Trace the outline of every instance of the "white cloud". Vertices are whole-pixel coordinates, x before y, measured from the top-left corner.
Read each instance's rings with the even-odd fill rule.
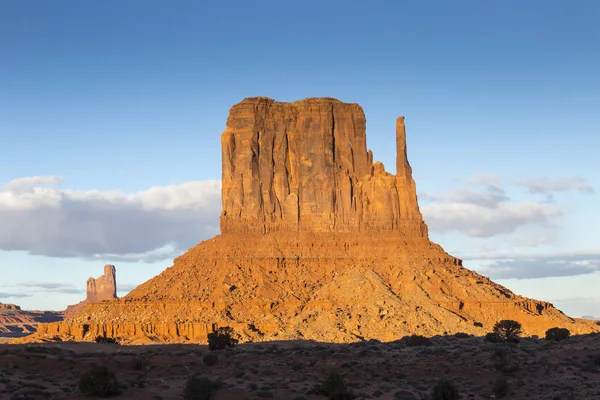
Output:
[[[18,283],[17,286],[24,287],[30,289],[34,289],[37,291],[41,291],[54,293],[73,294],[77,294],[84,293],[84,291],[74,286],[74,285],[58,283],[42,282],[25,282],[23,283]]]
[[[563,214],[556,205],[546,203],[531,201],[511,202],[505,191],[500,185],[499,180],[493,175],[481,175],[471,182],[476,188],[462,188],[436,195],[420,194],[419,198],[429,203],[420,206],[426,221],[432,230],[441,233],[456,231],[471,237],[490,237],[498,235],[512,233],[520,227],[531,224],[548,225]]]
[[[585,182],[587,181],[580,177],[571,177],[569,178],[546,178],[522,180],[516,183],[517,185],[526,188],[530,193],[539,194],[549,194],[553,192],[576,191],[587,193],[594,193],[594,188]]]
[[[127,193],[117,190],[109,191],[60,189],[61,179],[57,177],[29,177],[14,180],[6,183],[0,193],[0,250],[20,250],[46,256],[109,260],[146,261],[169,258],[194,245],[199,241],[218,233],[218,218],[220,211],[220,181],[200,181],[153,188],[135,193]]]
[[[592,250],[588,251],[568,252],[538,255],[513,253],[464,256],[463,260],[470,262],[475,261],[486,261],[486,265],[479,270],[493,279],[531,279],[551,277],[562,277],[591,274],[596,272],[600,272],[600,250]]]

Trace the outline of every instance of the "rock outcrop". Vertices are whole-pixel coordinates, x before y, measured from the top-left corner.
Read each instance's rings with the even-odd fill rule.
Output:
[[[71,318],[83,311],[88,304],[117,299],[116,278],[116,269],[114,265],[104,265],[104,274],[97,278],[90,277],[87,281],[86,288],[86,299],[83,301],[75,305],[68,306],[65,312],[65,318]]]
[[[406,154],[406,141],[403,118],[397,120],[397,172],[395,176],[387,173],[382,163],[373,163],[373,157],[366,144],[366,120],[361,107],[356,104],[346,104],[334,99],[310,99],[289,103],[281,103],[265,98],[252,98],[243,101],[231,109],[226,129],[221,138],[223,161],[221,230],[223,234],[248,233],[266,233],[278,231],[331,232],[383,232],[402,231],[412,235],[427,236],[427,229],[418,208],[415,186]]]
[[[0,303],[0,337],[18,337],[28,335],[37,331],[38,324],[55,322],[63,320],[63,316],[61,312],[49,311],[39,311],[35,310],[31,311],[22,310],[19,306],[12,304],[6,304]]]
[[[137,343],[152,341],[206,341],[206,334],[216,326],[232,326],[244,340],[309,339],[330,342],[348,342],[366,339],[393,340],[409,334],[433,335],[460,332],[484,335],[500,319],[520,320],[526,334],[543,335],[548,327],[566,327],[573,333],[583,333],[600,328],[571,319],[550,304],[522,297],[478,274],[462,267],[462,261],[447,254],[440,246],[429,241],[426,226],[419,211],[411,168],[407,160],[404,118],[396,120],[397,172],[389,175],[366,148],[365,117],[360,106],[326,98],[283,103],[264,98],[250,98],[232,107],[222,139],[223,155],[223,209],[221,217],[222,234],[201,243],[174,261],[174,265],[118,300],[90,304],[66,323],[48,325],[40,329],[38,340],[52,338],[92,340],[98,333]]]

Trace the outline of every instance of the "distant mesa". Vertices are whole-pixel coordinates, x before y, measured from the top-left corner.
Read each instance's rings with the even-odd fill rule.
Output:
[[[117,299],[116,276],[116,269],[114,265],[104,265],[104,274],[97,278],[90,277],[87,281],[86,290],[86,299],[75,305],[68,306],[64,313],[65,318],[70,318],[81,312],[89,304],[103,301],[107,301]]]
[[[22,310],[20,306],[12,304],[6,304],[0,303],[0,338],[12,338],[25,336],[30,334],[36,332],[38,324],[61,321],[63,317],[61,312],[49,311],[30,311]]]
[[[117,337],[124,343],[175,342],[206,342],[207,334],[219,326],[232,326],[244,341],[309,340],[328,342],[350,342],[373,339],[389,342],[414,333],[428,336],[463,332],[482,336],[501,319],[519,320],[526,334],[542,336],[551,327],[566,327],[574,334],[600,330],[597,325],[568,317],[548,303],[523,297],[462,266],[462,262],[431,242],[417,202],[416,189],[407,155],[405,121],[402,116],[395,121],[397,154],[395,175],[388,173],[367,148],[365,114],[360,106],[329,98],[313,98],[287,103],[255,96],[232,106],[222,137],[222,195],[221,234],[194,247],[174,261],[174,265],[120,299],[116,299],[114,269],[105,270],[105,276],[89,283],[86,306],[69,313],[67,322],[41,325],[33,340],[92,340],[98,335]]]

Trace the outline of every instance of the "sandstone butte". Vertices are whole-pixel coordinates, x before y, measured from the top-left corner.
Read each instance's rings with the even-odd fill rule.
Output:
[[[64,313],[64,318],[67,319],[71,318],[83,311],[88,304],[117,299],[116,276],[116,269],[114,265],[104,265],[104,274],[97,278],[89,277],[86,283],[86,299],[79,303],[74,305],[68,306]]]
[[[126,343],[170,342],[206,342],[206,335],[217,326],[232,326],[244,341],[311,340],[326,342],[349,342],[372,339],[391,341],[413,333],[429,336],[463,332],[484,336],[502,318],[521,321],[526,335],[542,335],[551,327],[567,327],[574,335],[599,329],[593,324],[570,318],[549,303],[523,297],[462,266],[461,262],[428,239],[428,230],[418,207],[415,184],[407,157],[404,118],[396,120],[397,174],[386,173],[382,163],[374,162],[366,143],[366,122],[362,107],[329,98],[313,98],[287,103],[260,97],[246,99],[232,107],[222,137],[222,196],[221,235],[200,243],[173,261],[174,265],[118,300],[87,304],[84,310],[62,323],[44,324],[30,340],[92,340],[98,335],[121,338]]]

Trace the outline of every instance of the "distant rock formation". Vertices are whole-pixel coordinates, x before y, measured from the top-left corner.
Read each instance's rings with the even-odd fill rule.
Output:
[[[55,322],[63,320],[63,316],[61,312],[47,311],[28,311],[22,310],[19,306],[12,304],[6,304],[0,303],[0,337],[21,337],[36,332],[38,324]]]
[[[223,158],[221,235],[198,244],[174,261],[174,265],[119,300],[92,303],[64,323],[41,325],[36,340],[58,339],[91,340],[97,336],[119,337],[122,342],[206,342],[206,335],[217,326],[232,326],[244,340],[314,340],[328,342],[348,342],[373,339],[388,341],[412,334],[433,335],[461,332],[484,335],[501,319],[512,319],[521,322],[525,334],[543,336],[548,327],[566,327],[574,334],[600,330],[596,324],[571,319],[548,303],[523,297],[462,266],[462,262],[430,241],[417,202],[415,185],[407,158],[404,117],[396,119],[397,173],[389,175],[366,148],[365,117],[360,106],[326,98],[283,103],[264,98],[249,98],[232,107],[221,141]]]
[[[96,279],[91,277],[87,280],[86,299],[89,302],[98,302],[106,300],[111,300],[117,298],[116,277],[116,269],[114,265],[104,265],[104,274]]]
[[[64,313],[65,318],[72,318],[73,317],[85,309],[86,305],[99,302],[117,299],[116,276],[116,269],[114,265],[104,265],[104,274],[97,278],[90,277],[87,281],[86,290],[86,299],[76,305],[68,306]]]
[[[397,144],[397,172],[395,176],[386,172],[382,163],[373,163],[373,153],[366,148],[366,120],[361,107],[356,104],[346,104],[334,99],[308,99],[291,103],[280,103],[267,98],[250,98],[232,107],[227,122],[227,127],[221,138],[223,162],[221,231],[225,234],[244,233],[267,233],[277,231],[336,232],[370,232],[403,231],[412,235],[427,236],[427,228],[422,219],[417,203],[416,190],[406,152],[406,140],[403,116],[398,118],[396,130]]]

